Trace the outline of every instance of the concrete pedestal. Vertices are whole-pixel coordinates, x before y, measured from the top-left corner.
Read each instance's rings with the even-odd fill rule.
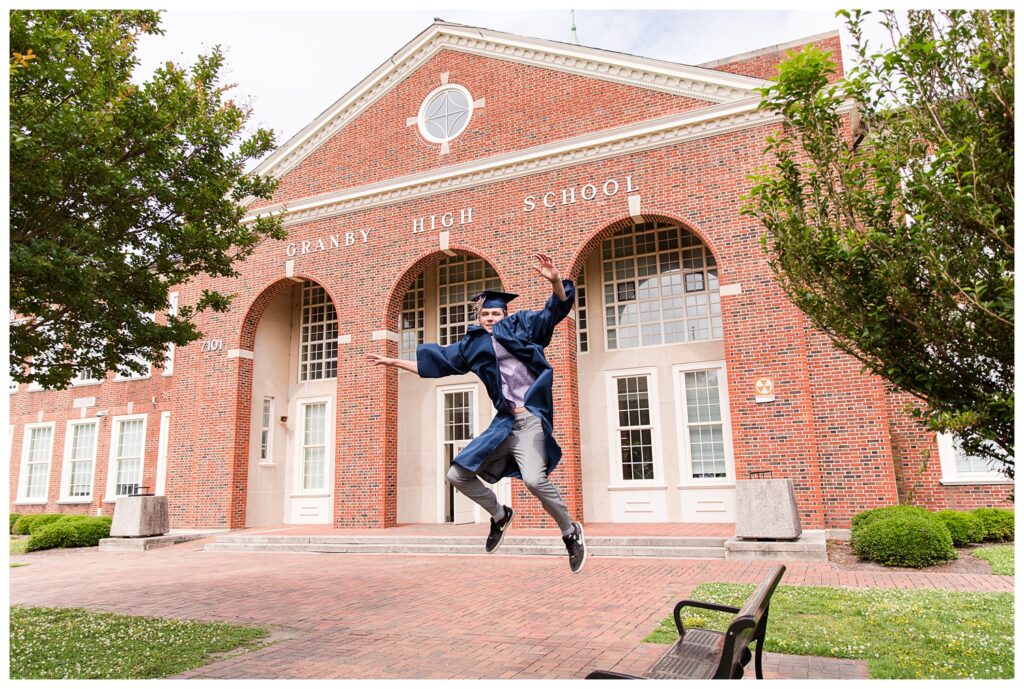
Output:
[[[798,539],[802,533],[792,479],[755,479],[736,481],[736,537],[743,539]]]
[[[169,531],[169,516],[166,496],[126,496],[118,499],[114,511],[110,533],[111,537],[139,537],[163,535]]]

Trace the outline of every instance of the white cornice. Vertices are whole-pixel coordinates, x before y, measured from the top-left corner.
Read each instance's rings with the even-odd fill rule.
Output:
[[[434,23],[255,168],[254,174],[282,177],[381,97],[441,50],[450,49],[670,93],[715,103],[724,103],[744,100],[754,95],[755,89],[767,83],[758,79],[606,51],[458,25]]]

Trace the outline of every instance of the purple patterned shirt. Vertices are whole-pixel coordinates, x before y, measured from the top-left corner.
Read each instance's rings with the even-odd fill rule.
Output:
[[[502,393],[510,405],[509,411],[515,408],[523,407],[526,393],[533,384],[536,378],[521,361],[517,359],[509,352],[492,336],[492,343],[497,359],[502,381]]]

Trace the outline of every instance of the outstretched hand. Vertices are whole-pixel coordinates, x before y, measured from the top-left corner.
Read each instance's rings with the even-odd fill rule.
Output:
[[[561,278],[558,270],[555,266],[549,255],[538,253],[533,256],[539,262],[539,266],[533,266],[534,269],[540,276],[553,283],[560,282]]]

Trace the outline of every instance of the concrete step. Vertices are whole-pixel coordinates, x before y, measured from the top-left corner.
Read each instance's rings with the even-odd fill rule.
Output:
[[[451,554],[485,555],[482,537],[320,536],[280,536],[225,534],[205,546],[205,550],[216,552],[293,552],[360,553]],[[588,552],[593,555],[607,557],[653,557],[707,559],[722,559],[726,557],[725,538],[623,537],[587,537]],[[559,537],[506,537],[499,552],[508,555],[538,555],[565,556],[565,548]]]

